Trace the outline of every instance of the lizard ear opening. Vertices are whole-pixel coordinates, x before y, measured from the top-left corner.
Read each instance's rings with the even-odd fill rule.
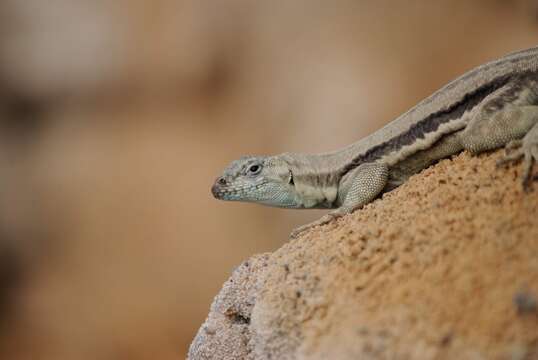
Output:
[[[289,174],[288,183],[293,186],[295,185],[294,183],[294,179],[293,174],[291,170],[289,170]]]

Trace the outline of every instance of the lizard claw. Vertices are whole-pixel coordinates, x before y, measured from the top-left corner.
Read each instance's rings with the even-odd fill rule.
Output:
[[[498,167],[507,165],[523,159],[522,164],[523,168],[522,181],[523,189],[526,193],[530,191],[532,182],[538,180],[538,174],[532,175],[532,172],[534,163],[538,162],[538,127],[536,126],[521,140],[510,141],[505,147],[507,151],[504,157],[497,162]],[[512,152],[508,152],[508,150],[513,150]]]

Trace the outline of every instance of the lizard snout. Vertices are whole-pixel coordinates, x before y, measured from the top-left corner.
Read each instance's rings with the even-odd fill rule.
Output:
[[[227,182],[225,178],[224,177],[220,177],[218,178],[217,178],[211,189],[211,191],[214,197],[218,199],[222,198],[221,197],[220,191],[222,186],[226,186],[227,184]]]

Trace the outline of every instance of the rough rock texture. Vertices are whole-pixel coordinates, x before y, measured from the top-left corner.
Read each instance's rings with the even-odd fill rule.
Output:
[[[450,160],[445,160],[413,177],[405,184],[353,214],[327,226],[316,228],[298,239],[289,242],[273,253],[254,257],[237,268],[213,303],[210,314],[190,347],[189,359],[538,359],[538,183],[532,193],[524,194],[519,181],[521,166],[496,170],[495,161],[501,156],[498,152],[474,158],[464,153]]]

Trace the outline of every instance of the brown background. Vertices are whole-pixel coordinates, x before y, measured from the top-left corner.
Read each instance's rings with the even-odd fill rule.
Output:
[[[322,212],[289,211],[213,200],[209,190],[214,179],[229,161],[246,154],[265,154],[289,151],[319,152],[339,148],[375,130],[465,70],[504,53],[536,45],[538,8],[532,1],[315,1],[297,0],[292,2],[131,0],[100,1],[80,0],[4,0],[0,5],[0,313],[2,325],[1,359],[182,359],[195,332],[204,319],[213,296],[234,267],[251,254],[274,250],[285,242],[291,228],[315,218]]]

